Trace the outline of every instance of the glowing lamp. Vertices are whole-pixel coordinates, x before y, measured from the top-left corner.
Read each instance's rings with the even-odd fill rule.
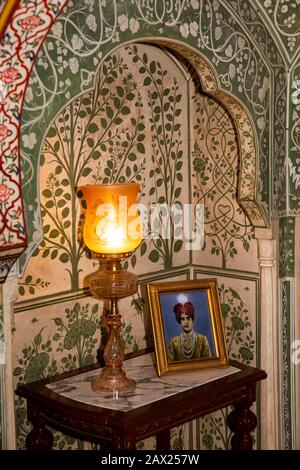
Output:
[[[98,299],[108,299],[110,303],[110,312],[108,317],[107,324],[110,334],[104,353],[105,366],[100,375],[91,384],[92,390],[100,394],[112,392],[119,395],[127,394],[135,389],[135,383],[132,379],[128,378],[122,368],[124,353],[124,346],[120,335],[121,319],[118,309],[118,300],[134,294],[137,290],[137,276],[125,270],[122,266],[122,260],[132,254],[141,241],[141,227],[139,213],[136,207],[136,203],[139,190],[139,184],[133,183],[124,184],[88,185],[77,188],[85,214],[83,233],[83,238],[86,245],[100,260],[99,270],[86,277],[92,295]]]

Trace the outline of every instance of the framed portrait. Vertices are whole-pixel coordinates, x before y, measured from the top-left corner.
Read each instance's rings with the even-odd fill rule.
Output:
[[[147,290],[150,314],[153,331],[154,344],[157,363],[158,375],[174,372],[188,371],[212,367],[225,367],[229,365],[228,357],[218,291],[217,280],[213,278],[199,280],[151,283],[147,285]]]

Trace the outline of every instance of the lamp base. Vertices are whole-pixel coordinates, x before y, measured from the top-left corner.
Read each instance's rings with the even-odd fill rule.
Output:
[[[98,377],[91,382],[91,389],[98,394],[106,395],[111,392],[116,397],[123,396],[132,392],[135,390],[136,384],[134,380],[127,377],[122,367],[124,356],[124,347],[123,342],[120,336],[121,320],[121,316],[118,312],[116,299],[111,299],[111,313],[108,317],[107,324],[110,335],[104,351],[105,366]]]
[[[135,390],[136,384],[134,380],[127,377],[122,368],[124,356],[124,346],[120,332],[122,324],[121,317],[118,310],[118,300],[134,294],[137,290],[137,279],[136,275],[125,270],[121,264],[121,260],[113,256],[106,255],[100,269],[94,273],[91,274],[87,277],[92,295],[97,298],[110,300],[110,313],[107,319],[107,326],[109,334],[108,341],[104,350],[104,356],[105,366],[98,377],[92,381],[91,388],[95,393],[105,395],[112,393],[115,397],[129,394]]]
[[[107,258],[103,261],[102,259],[99,270],[88,275],[86,279],[89,285],[90,291],[95,298],[102,299],[121,299],[134,294],[137,290],[137,276],[134,274],[126,270],[121,266],[121,259]]]
[[[128,378],[123,370],[119,368],[104,367],[100,375],[95,379],[91,383],[91,389],[98,394],[106,395],[110,393],[114,395],[123,396],[128,394],[134,391],[136,387],[136,382],[132,379]]]

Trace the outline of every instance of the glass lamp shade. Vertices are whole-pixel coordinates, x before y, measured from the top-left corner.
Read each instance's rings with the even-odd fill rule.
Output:
[[[123,268],[121,261],[132,253],[141,241],[141,226],[139,214],[136,207],[136,202],[140,184],[132,183],[123,184],[87,185],[78,188],[78,193],[85,211],[85,218],[83,230],[83,238],[87,247],[101,258],[98,270],[87,276],[90,291],[96,299],[110,299],[110,311],[107,321],[109,333],[109,338],[104,351],[105,366],[99,376],[91,382],[91,387],[94,392],[104,394],[111,392],[123,395],[132,392],[135,388],[135,381],[127,377],[122,368],[122,364],[124,356],[124,347],[120,333],[122,323],[118,308],[118,300],[133,294],[137,291],[137,276]]]
[[[83,231],[83,236],[86,246],[92,251],[99,254],[108,255],[128,255],[134,251],[141,242],[141,227],[139,213],[136,207],[137,197],[139,189],[139,184],[135,183],[126,183],[122,184],[109,184],[89,185],[78,187],[78,194],[82,201],[82,204],[85,209],[85,221]]]

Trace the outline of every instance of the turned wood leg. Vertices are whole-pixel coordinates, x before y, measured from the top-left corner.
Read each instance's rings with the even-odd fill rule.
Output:
[[[229,414],[227,419],[227,423],[229,427],[234,433],[234,434],[231,440],[231,446],[232,450],[253,450],[253,441],[250,433],[255,429],[257,424],[257,420],[256,416],[250,409],[251,403],[240,403],[235,405],[235,409]]]
[[[115,450],[135,450],[136,448],[136,441],[134,436],[126,436],[114,430],[113,429],[112,438],[112,449]]]
[[[39,409],[30,403],[28,403],[28,417],[29,421],[31,421],[33,428],[28,434],[26,438],[26,450],[51,450],[53,443],[54,439],[53,435],[45,426],[45,419],[44,419],[40,409]]]
[[[156,449],[159,450],[170,450],[170,429],[166,429],[157,433],[156,438]]]

